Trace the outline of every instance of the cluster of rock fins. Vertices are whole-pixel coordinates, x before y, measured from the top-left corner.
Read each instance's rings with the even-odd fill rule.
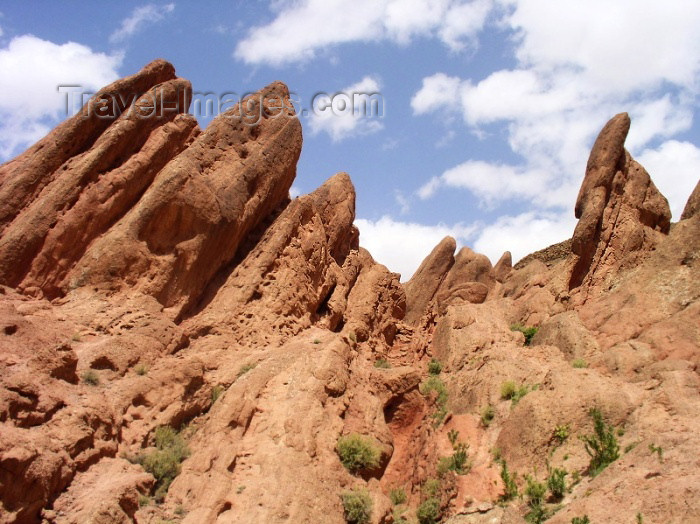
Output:
[[[548,522],[567,523],[586,514],[592,523],[664,522],[700,523],[700,185],[694,189],[681,219],[673,224],[667,201],[624,146],[631,119],[622,113],[607,122],[593,146],[575,208],[578,224],[571,240],[533,254],[514,267],[507,252],[494,268],[487,258],[444,238],[405,285],[361,247],[354,222],[355,192],[348,174],[336,174],[313,193],[289,200],[302,143],[301,124],[289,108],[271,118],[267,103],[290,96],[284,83],[272,83],[245,102],[265,116],[253,126],[230,113],[219,116],[203,131],[186,111],[191,85],[162,59],[98,92],[91,103],[97,106],[109,96],[139,94],[135,110],[104,118],[91,111],[68,119],[24,153],[0,167],[0,523],[345,523],[342,492],[365,489],[372,501],[371,523],[398,521],[389,493],[399,487],[406,493],[405,514],[410,521],[426,495],[426,481],[437,478],[441,523],[520,523],[529,510],[526,497],[502,504],[501,460],[515,474],[522,493],[525,473],[542,480],[550,467],[567,469],[570,487]],[[165,425],[182,431],[190,451],[160,504],[150,501],[156,479],[132,458],[153,449],[155,430]],[[592,434],[591,408],[599,408],[607,423],[617,428],[621,456],[596,477],[586,473],[590,458],[578,436]],[[353,432],[369,438],[380,451],[379,466],[353,474],[339,462],[337,439]],[[449,432],[467,444],[471,468],[464,474],[437,472],[439,459],[452,454]],[[431,357],[441,362],[447,401],[421,389]],[[181,109],[143,119],[155,89]],[[501,385],[509,380],[530,390],[517,404],[501,396]],[[529,346],[513,324],[539,327]],[[491,409],[492,422],[481,422],[484,409]]]

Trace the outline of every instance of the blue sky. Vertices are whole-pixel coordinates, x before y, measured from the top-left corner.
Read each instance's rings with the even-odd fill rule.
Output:
[[[166,58],[199,91],[247,93],[278,79],[285,82],[307,110],[318,92],[379,91],[383,100],[383,116],[346,118],[310,113],[302,117],[304,145],[293,193],[309,193],[337,171],[349,172],[357,189],[357,222],[362,244],[381,262],[407,279],[430,249],[447,234],[495,260],[508,248],[516,260],[532,251],[569,237],[575,224],[573,206],[592,142],[605,121],[622,110],[633,117],[628,147],[669,199],[675,220],[700,176],[700,128],[698,110],[700,77],[700,2],[685,0],[371,0],[307,0],[180,2],[0,2],[0,161],[9,160],[65,118],[64,97],[55,90],[58,84],[80,84],[91,90],[136,71],[155,58]]]

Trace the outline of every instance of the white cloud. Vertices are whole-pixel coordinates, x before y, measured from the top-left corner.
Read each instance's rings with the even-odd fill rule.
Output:
[[[498,0],[505,8],[500,24],[514,32],[515,68],[495,71],[479,81],[437,73],[426,77],[410,102],[415,115],[435,112],[449,116],[460,115],[464,123],[479,137],[487,125],[506,124],[509,148],[523,160],[511,166],[473,161],[463,163],[426,182],[418,191],[420,198],[429,198],[441,187],[464,187],[489,206],[517,198],[529,199],[534,209],[569,208],[584,174],[586,159],[595,136],[609,118],[621,111],[629,111],[633,124],[626,146],[636,155],[656,139],[668,140],[691,127],[700,85],[700,5],[679,0],[661,3],[653,0],[621,0],[613,4],[603,0],[580,2],[576,0]]]
[[[175,3],[163,4],[165,5],[148,4],[134,9],[129,17],[122,20],[120,27],[111,34],[109,40],[114,44],[123,42],[145,27],[160,21],[165,18],[165,16],[173,11],[175,7]]]
[[[643,151],[637,158],[638,162],[645,167],[657,187],[668,199],[674,220],[679,220],[686,202],[700,178],[700,148],[688,142],[682,142],[674,140],[663,142],[660,147]]]
[[[517,56],[520,62],[538,70],[573,66],[583,71],[588,85],[602,85],[606,89],[624,93],[658,86],[661,82],[689,86],[697,81],[697,72],[700,67],[700,32],[696,31],[700,23],[700,3],[683,0],[619,0],[612,2],[605,0],[560,0],[555,3],[548,0],[520,0],[504,2],[514,7],[512,13],[505,22],[520,35]]]
[[[514,262],[533,252],[570,238],[573,233],[576,222],[573,212],[565,213],[549,213],[527,212],[516,216],[502,216],[494,223],[480,229],[479,235],[474,244],[474,250],[489,257],[492,263],[496,263],[502,254],[506,251],[510,251]]]
[[[462,82],[458,77],[452,77],[442,73],[438,73],[429,77],[423,79],[421,89],[411,98],[411,104],[414,114],[418,115],[427,113],[443,107],[452,108],[459,108],[461,103],[460,96],[460,89]]]
[[[301,189],[297,186],[293,184],[289,191],[290,197],[291,198],[293,199],[301,195],[302,193]]]
[[[384,216],[378,220],[356,219],[355,224],[360,231],[360,245],[368,250],[377,261],[385,265],[392,271],[400,273],[403,281],[407,281],[412,275],[423,260],[444,237],[450,235],[457,239],[458,244],[463,244],[473,235],[476,229],[475,225],[456,224],[451,226],[440,224],[432,226],[414,223],[397,221],[388,216]]]
[[[29,35],[12,38],[7,47],[0,49],[0,94],[0,158],[7,159],[46,134],[61,118],[65,117],[66,94],[57,91],[58,85],[80,85],[85,91],[96,90],[118,78],[117,68],[121,65],[122,55],[108,55],[92,51],[89,47],[73,42],[58,44]]]
[[[286,63],[306,60],[315,56],[318,50],[324,50],[344,43],[388,40],[400,44],[406,44],[418,36],[435,36],[453,51],[476,45],[475,37],[483,27],[492,5],[490,0],[459,1],[452,0],[285,0],[274,4],[277,16],[268,24],[252,28],[245,39],[237,44],[234,56],[247,63],[280,66]]]
[[[334,143],[353,136],[371,134],[384,128],[380,119],[383,114],[383,101],[380,91],[380,83],[375,77],[367,76],[358,82],[342,89],[336,93],[315,97],[314,106],[309,121],[313,136],[323,131],[331,137]],[[372,99],[377,101],[376,109],[372,107]]]

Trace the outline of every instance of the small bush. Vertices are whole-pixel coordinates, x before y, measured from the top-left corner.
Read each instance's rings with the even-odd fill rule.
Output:
[[[182,517],[183,516],[187,513],[185,509],[182,505],[178,505],[175,509],[174,511],[175,515]]]
[[[422,489],[423,493],[426,498],[437,498],[439,494],[441,489],[441,485],[439,479],[428,479],[424,484]]]
[[[143,507],[147,506],[151,503],[151,499],[150,497],[146,495],[140,494],[138,498],[138,501],[139,507]]]
[[[406,508],[393,508],[392,514],[393,524],[409,524],[409,522],[404,515]]]
[[[577,358],[572,361],[572,366],[577,369],[588,368],[588,364],[585,360],[581,358]]]
[[[428,364],[428,371],[430,375],[438,375],[441,373],[442,369],[442,365],[439,361],[434,358],[432,358]]]
[[[374,362],[374,366],[375,368],[384,369],[389,369],[391,366],[387,360],[382,358],[383,359],[379,359]]]
[[[544,483],[539,482],[533,477],[526,475],[526,480],[527,484],[525,490],[525,494],[528,498],[528,502],[530,510],[525,517],[526,521],[532,524],[539,524],[547,518],[547,513],[543,503],[544,498],[547,488]]]
[[[219,385],[217,385],[212,388],[211,394],[212,404],[216,402],[220,397],[224,390],[223,386]]]
[[[147,374],[148,370],[148,368],[143,364],[138,364],[134,369],[136,374],[140,376],[143,376]]]
[[[518,331],[522,332],[525,337],[524,345],[529,346],[538,329],[537,327],[531,326],[528,327],[518,323],[519,324],[514,324],[510,326],[511,331]]]
[[[590,520],[588,516],[584,515],[583,517],[576,517],[572,518],[571,523],[572,524],[590,524]]]
[[[560,500],[564,495],[566,491],[566,481],[565,479],[568,473],[565,469],[555,468],[549,470],[549,475],[547,481],[547,486],[553,499]]]
[[[373,469],[379,466],[380,460],[380,451],[371,438],[360,435],[356,433],[353,433],[348,435],[342,436],[338,439],[337,450],[339,456],[342,464],[352,473],[368,469]]]
[[[250,371],[254,369],[257,365],[256,363],[250,363],[242,366],[239,370],[237,374],[237,378],[239,378]]]
[[[520,400],[531,391],[529,386],[525,384],[519,386],[513,381],[507,381],[501,384],[501,398],[504,400],[511,400],[514,407]]]
[[[649,449],[652,454],[655,453],[657,454],[659,462],[663,463],[663,448],[652,443],[649,444]]]
[[[141,457],[139,461],[147,472],[151,473],[156,478],[155,489],[155,494],[156,500],[160,501],[164,498],[171,483],[180,472],[180,465],[183,460],[189,456],[189,450],[182,436],[169,426],[163,426],[156,429],[155,434],[155,440],[156,450],[149,453]]]
[[[417,510],[416,514],[419,524],[436,524],[440,516],[440,500],[434,497],[430,497],[421,503]]]
[[[594,477],[610,464],[619,458],[619,447],[613,426],[605,424],[602,414],[598,408],[593,408],[588,412],[594,421],[594,435],[584,435],[579,437],[584,443],[586,451],[590,455],[591,459],[588,469],[589,474]]]
[[[492,405],[490,404],[481,409],[481,423],[484,427],[488,427],[494,419],[495,415],[495,411]]]
[[[357,343],[357,338],[355,333],[354,332],[350,332],[348,336],[348,337],[353,343]]]
[[[437,410],[432,416],[437,427],[443,421],[447,414],[447,408],[446,406],[448,398],[447,388],[443,382],[436,376],[430,376],[420,385],[419,389],[422,394],[427,397],[431,395],[434,391],[436,394],[436,404]]]
[[[390,491],[390,499],[393,505],[399,505],[406,502],[407,498],[405,491],[401,488],[395,488]]]
[[[544,483],[539,482],[533,477],[529,475],[525,476],[526,483],[525,494],[528,498],[528,500],[531,505],[538,504],[542,504],[547,489]]]
[[[373,505],[372,500],[368,492],[364,490],[354,490],[345,492],[341,495],[344,511],[345,521],[352,524],[365,524],[370,522]]]
[[[93,370],[88,370],[83,372],[81,376],[81,380],[85,383],[92,386],[97,386],[100,382],[98,374]]]
[[[468,453],[469,445],[458,441],[459,437],[459,432],[453,429],[448,433],[448,437],[452,445],[454,452],[451,457],[445,457],[441,458],[438,467],[438,471],[442,476],[450,470],[460,475],[464,475],[470,471],[471,465],[468,459]]]
[[[511,500],[518,496],[518,489],[516,481],[517,476],[514,472],[512,476],[507,467],[506,461],[502,459],[501,464],[501,470],[500,475],[504,485],[504,493],[500,497],[500,501],[506,502]]]
[[[570,427],[567,423],[567,425],[557,425],[554,430],[552,438],[560,444],[564,443],[568,439],[570,432]]]
[[[315,344],[316,345],[321,343],[321,340],[317,338],[313,340],[313,344]]]

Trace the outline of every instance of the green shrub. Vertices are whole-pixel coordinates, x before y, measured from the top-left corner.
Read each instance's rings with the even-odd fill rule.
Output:
[[[525,517],[526,521],[532,524],[539,524],[547,518],[547,513],[543,503],[547,488],[545,484],[538,481],[533,476],[525,475],[526,483],[525,494],[528,498],[528,503],[530,510]]]
[[[528,498],[530,505],[541,504],[543,501],[547,489],[544,483],[539,482],[533,477],[529,475],[525,475],[526,485],[525,494]]]
[[[655,453],[657,454],[659,462],[663,463],[663,448],[659,446],[655,446],[655,444],[651,443],[649,445],[649,449],[652,454]]]
[[[481,423],[484,427],[488,427],[494,419],[495,415],[495,411],[492,405],[490,404],[481,409]]]
[[[187,513],[185,509],[182,505],[178,505],[175,509],[174,511],[175,515],[182,517],[183,516]]]
[[[341,496],[344,512],[346,522],[353,524],[365,524],[370,522],[373,504],[369,493],[365,490],[354,490],[344,492]]]
[[[136,374],[140,376],[143,376],[147,374],[148,370],[148,368],[143,364],[138,364],[134,369]]]
[[[216,402],[220,397],[224,390],[223,386],[219,385],[217,385],[212,388],[211,395],[212,404]]]
[[[391,367],[389,363],[386,359],[381,358],[381,359],[376,360],[374,363],[374,367],[377,368],[384,369],[388,369]]]
[[[436,479],[429,479],[425,481],[425,482],[422,488],[423,493],[426,498],[438,498],[439,493],[440,495],[441,485],[440,480]]]
[[[569,436],[570,432],[570,427],[567,423],[567,425],[557,425],[554,430],[552,438],[561,444],[567,440]]]
[[[511,500],[518,496],[518,489],[516,481],[517,476],[514,472],[512,476],[507,467],[506,461],[502,459],[501,464],[501,470],[500,475],[504,485],[504,493],[500,496],[500,500],[504,502]]]
[[[521,324],[517,323],[510,326],[511,331],[518,331],[522,332],[525,337],[524,345],[528,347],[539,328],[532,326],[527,327]]]
[[[572,518],[571,523],[572,524],[590,524],[590,520],[588,516],[584,515],[583,517],[576,517]]]
[[[440,516],[440,500],[434,497],[430,497],[422,502],[418,508],[416,514],[419,524],[436,524]]]
[[[143,507],[147,506],[151,503],[151,499],[148,495],[139,494],[138,501],[139,507]]]
[[[315,344],[316,345],[321,343],[321,340],[317,338],[313,340],[313,344]]]
[[[504,400],[511,400],[514,407],[520,400],[531,391],[530,387],[525,384],[521,385],[517,385],[514,381],[507,381],[502,383],[501,388],[501,398]]]
[[[83,372],[81,376],[81,380],[85,383],[92,386],[97,386],[100,382],[98,374],[93,370],[88,370]]]
[[[585,360],[581,358],[577,358],[572,361],[572,366],[577,369],[588,368],[588,364]]]
[[[407,498],[405,491],[401,488],[395,488],[390,491],[390,499],[393,505],[397,505],[402,504],[406,502]]]
[[[419,390],[424,396],[429,397],[434,392],[436,393],[436,397],[435,401],[437,409],[435,413],[432,416],[437,427],[443,421],[447,414],[447,408],[446,406],[448,398],[447,388],[443,382],[436,376],[430,376],[420,385]]]
[[[441,458],[438,467],[438,471],[442,476],[450,470],[460,475],[464,475],[470,471],[471,465],[468,459],[468,453],[469,445],[458,441],[459,436],[459,432],[453,429],[448,433],[448,437],[452,445],[454,451],[452,457],[445,457]]]
[[[371,438],[360,435],[356,433],[351,434],[339,437],[337,444],[337,451],[342,464],[352,473],[368,469],[373,469],[379,466],[380,460],[380,451]]]
[[[355,333],[354,332],[350,332],[348,336],[348,337],[353,343],[357,343],[357,338]]]
[[[408,519],[404,515],[407,508],[404,507],[400,508],[393,508],[392,514],[393,524],[409,524]]]
[[[593,408],[588,412],[594,421],[594,435],[584,435],[579,437],[584,443],[586,451],[591,458],[588,470],[589,474],[594,477],[610,464],[619,458],[619,447],[613,426],[605,424],[602,414],[598,408]]]
[[[155,489],[155,494],[156,500],[163,500],[171,483],[180,472],[180,465],[183,460],[189,456],[189,450],[182,436],[169,426],[163,426],[156,429],[155,434],[155,440],[156,450],[140,457],[139,461],[147,472],[151,473],[156,478]]]
[[[568,473],[565,469],[553,468],[549,470],[549,475],[547,481],[547,486],[552,497],[556,500],[562,499],[566,491],[566,481],[565,479]]]
[[[439,361],[434,358],[432,358],[428,364],[428,371],[430,375],[438,375],[441,373],[442,369],[442,365]]]

